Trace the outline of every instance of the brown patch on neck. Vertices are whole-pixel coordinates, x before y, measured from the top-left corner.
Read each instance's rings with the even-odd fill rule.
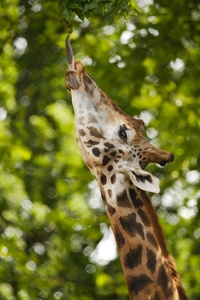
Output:
[[[157,214],[151,202],[151,200],[149,196],[143,191],[141,191],[141,196],[145,205],[148,216],[151,221],[154,232],[161,249],[162,253],[166,260],[166,263],[168,267],[172,277],[174,281],[179,295],[181,300],[186,300],[188,299],[182,286],[180,282],[180,279],[176,269],[175,262],[173,258],[167,249],[166,241],[164,236],[163,231],[160,225]]]

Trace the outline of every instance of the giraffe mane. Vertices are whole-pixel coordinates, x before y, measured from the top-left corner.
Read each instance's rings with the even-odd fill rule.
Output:
[[[157,214],[153,206],[150,198],[145,191],[141,191],[141,195],[146,207],[146,210],[151,221],[153,226],[155,235],[160,246],[163,256],[165,257],[166,263],[177,288],[177,290],[181,300],[186,300],[188,299],[182,286],[180,280],[179,276],[177,270],[176,272],[175,262],[173,258],[167,249],[166,241],[164,235],[162,228],[159,222]]]

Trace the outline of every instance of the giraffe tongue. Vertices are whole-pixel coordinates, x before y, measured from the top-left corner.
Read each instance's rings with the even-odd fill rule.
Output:
[[[73,51],[71,46],[69,38],[70,36],[69,34],[66,38],[66,48],[68,63],[69,70],[75,70],[74,57]]]

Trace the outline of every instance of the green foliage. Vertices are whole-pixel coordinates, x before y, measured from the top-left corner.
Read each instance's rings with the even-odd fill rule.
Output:
[[[115,16],[128,18],[133,14],[139,11],[137,4],[134,0],[127,1],[125,0],[121,1],[111,0],[83,0],[85,1],[79,0],[80,1],[74,0],[59,0],[59,11],[60,19],[64,18],[67,22],[68,26],[68,31],[71,32],[72,30],[72,24],[76,15],[80,20],[84,21],[85,18],[91,19],[91,17],[95,15],[101,18],[105,16],[105,15],[109,15],[110,20],[116,17]]]
[[[67,65],[64,46],[67,28],[63,23],[58,23],[57,4],[53,1],[44,1],[4,0],[1,4],[0,51],[0,192],[0,299],[4,300],[65,299],[94,300],[128,299],[127,293],[119,261],[115,258],[102,262],[99,256],[95,259],[94,254],[103,238],[108,232],[108,223],[101,200],[88,169],[84,166],[76,144],[70,93],[66,91],[64,76]],[[170,250],[175,258],[182,282],[190,299],[198,300],[200,293],[200,200],[200,150],[199,145],[200,113],[200,86],[198,80],[200,61],[199,43],[200,31],[199,23],[200,17],[199,4],[195,1],[164,1],[155,0],[153,4],[145,4],[139,8],[142,13],[125,21],[117,16],[124,16],[115,3],[121,4],[125,1],[112,2],[113,8],[112,14],[98,13],[98,9],[90,7],[87,12],[80,9],[82,16],[90,16],[91,22],[73,23],[72,44],[77,59],[81,59],[87,70],[95,79],[99,86],[113,98],[128,114],[142,117],[147,122],[147,138],[151,139],[151,143],[175,154],[175,161],[163,168],[153,165],[148,169],[161,180],[161,194],[153,197],[153,203],[157,208]],[[73,20],[76,12],[73,6],[70,11]],[[77,5],[90,3],[83,1],[76,1]],[[114,10],[119,14],[114,18]]]

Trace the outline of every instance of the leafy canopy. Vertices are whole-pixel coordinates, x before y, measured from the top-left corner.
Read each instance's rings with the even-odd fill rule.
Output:
[[[95,15],[99,17],[105,17],[105,15],[109,15],[110,20],[116,17],[123,17],[127,18],[134,14],[136,14],[139,10],[137,3],[133,0],[128,1],[124,0],[120,1],[114,0],[83,0],[85,1],[79,0],[80,1],[74,0],[60,0],[58,5],[59,9],[59,13],[60,19],[64,18],[67,22],[68,27],[68,31],[71,32],[74,19],[76,17],[83,21],[86,18],[91,19],[91,17]]]

